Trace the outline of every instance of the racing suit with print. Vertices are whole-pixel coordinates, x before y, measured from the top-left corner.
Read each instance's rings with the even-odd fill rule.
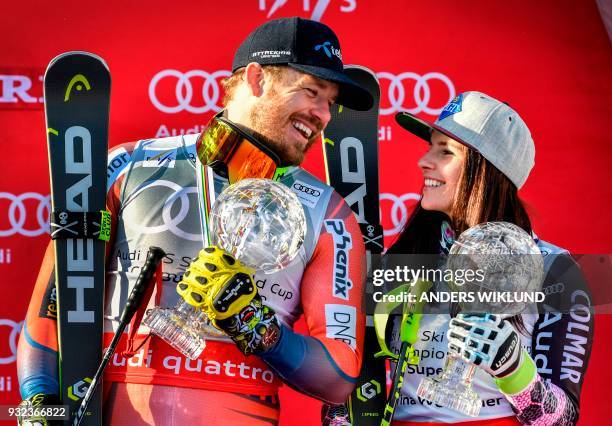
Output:
[[[425,314],[421,320],[418,341],[415,345],[415,352],[420,358],[419,364],[407,366],[402,390],[394,417],[398,424],[441,423],[457,423],[468,422],[473,426],[483,419],[483,424],[493,424],[574,425],[578,418],[580,393],[592,345],[594,320],[590,295],[580,269],[567,251],[540,240],[536,239],[544,260],[545,278],[542,291],[547,295],[540,309],[532,305],[529,311],[520,315],[526,331],[519,332],[523,346],[534,360],[537,371],[536,379],[527,390],[519,395],[504,395],[495,383],[494,378],[482,369],[476,368],[472,387],[482,400],[480,414],[476,419],[450,409],[435,405],[417,395],[418,386],[422,379],[436,377],[443,371],[447,354],[447,332],[450,318],[449,314]],[[399,350],[398,319],[394,318],[392,345],[395,351]],[[438,305],[435,311],[448,312],[449,306]],[[436,283],[436,291],[447,288],[444,284]],[[492,419],[506,419],[497,423],[492,423]]]
[[[246,397],[259,399],[273,409],[278,387],[282,381],[304,393],[329,402],[342,403],[353,388],[360,369],[364,328],[364,316],[361,308],[365,266],[364,247],[358,224],[351,210],[337,193],[301,168],[292,167],[279,179],[297,195],[306,213],[307,231],[304,243],[298,255],[289,266],[273,274],[256,273],[255,281],[264,303],[274,310],[281,324],[281,337],[274,347],[259,356],[244,356],[230,339],[208,340],[203,353],[197,360],[189,360],[156,337],[145,339],[148,329],[142,324],[138,332],[134,354],[129,360],[121,354],[126,343],[121,343],[105,374],[106,418],[118,419],[127,408],[117,400],[136,393],[146,400],[144,409],[152,420],[172,424],[166,414],[173,412],[174,425],[187,420],[174,417],[179,410],[175,399],[168,396],[178,394],[182,401],[193,401],[196,407],[182,407],[183,411],[195,409],[198,424],[205,422],[201,404],[217,405],[224,392],[239,395],[246,406]],[[141,141],[116,147],[109,154],[107,205],[113,216],[113,237],[108,247],[105,310],[105,345],[109,344],[126,301],[150,246],[160,246],[167,254],[163,261],[163,277],[148,306],[174,307],[179,298],[175,288],[186,268],[206,242],[201,222],[203,198],[211,205],[215,198],[228,184],[227,180],[200,164],[195,153],[195,135]],[[51,245],[47,251],[29,308],[19,347],[18,366],[21,393],[24,398],[39,392],[58,395],[56,318],[52,315],[43,315],[54,293],[53,252]],[[301,335],[292,331],[292,326],[303,313],[310,336]],[[273,419],[278,413],[262,415],[257,416]]]

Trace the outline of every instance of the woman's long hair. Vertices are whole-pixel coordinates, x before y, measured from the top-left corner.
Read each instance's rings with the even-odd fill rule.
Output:
[[[480,223],[492,221],[505,221],[515,224],[531,235],[532,229],[531,222],[522,201],[518,198],[518,189],[508,178],[479,153],[469,148],[465,148],[467,152],[462,172],[459,181],[451,210],[450,217],[443,213],[435,211],[426,211],[419,203],[407,222],[405,227],[400,235],[387,252],[389,254],[436,254],[440,253],[441,225],[443,221],[449,221],[457,237],[464,231],[471,227]],[[511,323],[521,332],[526,332],[521,315],[510,318]],[[454,305],[451,309],[451,315],[458,313],[458,305]]]
[[[531,222],[522,201],[518,198],[518,189],[508,178],[479,153],[466,147],[467,151],[463,169],[459,181],[451,210],[450,218],[444,213],[424,210],[419,203],[408,220],[401,234],[392,245],[387,253],[408,254],[438,254],[439,247],[441,223],[446,220],[450,223],[457,236],[470,227],[480,223],[491,221],[506,221],[517,225],[530,234],[532,230]]]

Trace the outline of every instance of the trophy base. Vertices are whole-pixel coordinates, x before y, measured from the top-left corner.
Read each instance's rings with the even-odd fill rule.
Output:
[[[417,395],[431,402],[454,410],[473,417],[477,417],[483,403],[476,393],[470,387],[460,382],[453,382],[440,378],[427,378],[422,380],[417,391]]]
[[[189,326],[188,317],[182,316],[180,311],[178,312],[174,309],[153,308],[147,311],[147,315],[144,319],[143,323],[149,327],[152,333],[158,336],[184,355],[194,360],[199,357],[206,345],[205,341],[197,332],[190,329]]]

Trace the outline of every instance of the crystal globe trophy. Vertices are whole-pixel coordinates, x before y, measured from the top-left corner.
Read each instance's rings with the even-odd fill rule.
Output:
[[[468,229],[455,241],[449,252],[446,268],[454,272],[458,271],[479,270],[484,273],[484,280],[472,280],[461,285],[450,282],[451,290],[469,292],[476,295],[473,302],[460,304],[464,312],[494,313],[503,317],[515,316],[527,308],[527,302],[503,302],[494,297],[480,296],[487,293],[506,292],[521,292],[532,293],[541,290],[543,275],[543,261],[540,251],[532,237],[519,227],[508,222],[487,222]],[[466,362],[457,354],[448,354],[443,372],[438,377],[422,379],[416,394],[433,403],[450,408],[470,416],[477,417],[483,404],[471,385],[476,366]]]
[[[302,207],[297,197],[289,188],[275,181],[266,179],[243,179],[225,189],[216,200],[209,215],[209,227],[210,243],[217,246],[230,253],[253,271],[258,270],[269,275],[288,265],[297,255],[302,245],[306,231],[306,218]],[[204,312],[191,306],[181,298],[175,307],[170,309],[158,307],[148,310],[144,322],[150,329],[152,333],[157,335],[184,355],[192,359],[197,359],[203,350],[207,340],[226,340],[225,334],[213,326]]]

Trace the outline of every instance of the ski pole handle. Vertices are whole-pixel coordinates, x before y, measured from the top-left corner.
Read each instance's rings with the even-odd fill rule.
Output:
[[[81,402],[74,419],[73,426],[79,426],[84,418],[88,407],[93,395],[99,384],[107,364],[114,353],[117,345],[127,325],[137,310],[140,304],[148,286],[161,260],[166,254],[161,248],[152,246],[149,249],[145,263],[143,266],[125,306],[117,329],[109,347],[104,356]]]
[[[127,325],[137,310],[145,293],[145,291],[155,272],[160,261],[166,254],[162,248],[151,246],[148,251],[146,260],[144,264],[133,288],[128,298],[119,323]]]

